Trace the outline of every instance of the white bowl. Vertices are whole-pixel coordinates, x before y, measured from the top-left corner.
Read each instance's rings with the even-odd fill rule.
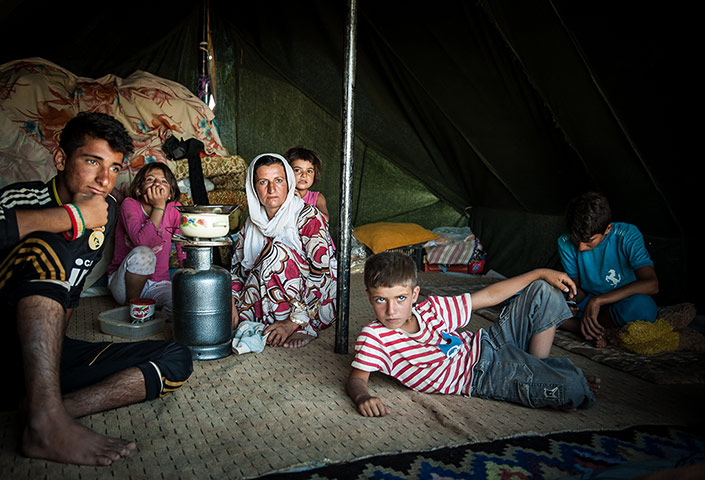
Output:
[[[227,214],[199,213],[186,213],[182,212],[179,226],[182,234],[187,237],[208,238],[217,238],[226,236],[229,231],[229,218]]]
[[[187,237],[204,238],[218,238],[227,236],[230,230],[229,214],[240,207],[232,205],[208,205],[206,206],[181,206],[177,207],[181,214],[180,224],[179,226],[182,234]]]

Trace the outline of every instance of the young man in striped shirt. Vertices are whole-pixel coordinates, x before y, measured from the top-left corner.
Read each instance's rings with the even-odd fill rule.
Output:
[[[556,327],[571,316],[564,294],[570,297],[576,293],[575,283],[564,273],[548,269],[539,269],[491,285],[473,293],[452,297],[430,297],[424,302],[415,305],[420,289],[417,285],[416,265],[408,255],[395,252],[381,252],[366,260],[364,278],[369,300],[378,320],[364,327],[355,344],[356,354],[347,383],[347,392],[363,416],[383,416],[391,412],[379,398],[370,395],[368,388],[369,373],[377,371],[392,376],[413,390],[429,393],[456,394],[508,401],[536,408],[552,407],[570,410],[591,407],[595,401],[594,393],[599,387],[599,378],[585,376],[569,359],[549,358]],[[468,325],[472,310],[498,305],[518,293],[522,293],[505,307],[499,317],[487,331],[481,329],[474,333],[458,330]]]

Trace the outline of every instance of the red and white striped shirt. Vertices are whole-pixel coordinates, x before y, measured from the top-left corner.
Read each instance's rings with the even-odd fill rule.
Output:
[[[400,329],[390,330],[377,321],[364,327],[355,344],[356,355],[352,363],[352,367],[369,372],[379,371],[395,378],[411,389],[421,392],[432,393],[471,395],[473,368],[479,358],[482,329],[475,333],[455,331],[469,324],[472,309],[470,293],[453,297],[428,297],[427,301],[413,306],[412,313],[418,319],[420,331],[412,335]]]

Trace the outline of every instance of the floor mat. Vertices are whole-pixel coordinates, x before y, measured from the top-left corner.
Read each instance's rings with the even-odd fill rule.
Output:
[[[264,476],[259,480],[276,480],[285,478],[293,480],[320,479],[352,480],[371,479],[486,479],[503,478],[507,479],[604,478],[631,478],[648,473],[700,463],[705,474],[705,438],[699,430],[668,426],[640,426],[616,431],[571,432],[541,436],[525,436],[464,446],[395,455],[377,456],[341,465],[335,465],[299,472],[289,472]]]
[[[613,345],[602,348],[596,348],[572,332],[558,331],[554,340],[554,344],[572,352],[582,355],[592,360],[629,373],[637,377],[655,384],[680,384],[705,383],[705,354],[694,352],[683,352],[679,351],[662,353],[654,355],[643,355],[632,353]]]
[[[395,380],[377,373],[370,375],[370,390],[388,404],[393,413],[382,418],[362,418],[344,390],[354,353],[353,344],[362,327],[375,317],[365,293],[363,279],[360,274],[351,276],[349,353],[334,354],[335,327],[323,331],[320,338],[300,349],[267,348],[261,354],[231,355],[223,359],[195,362],[194,373],[182,389],[162,398],[80,418],[80,423],[101,434],[137,441],[136,451],[107,468],[66,465],[24,458],[17,452],[18,416],[13,412],[0,413],[0,479],[38,478],[125,479],[195,478],[200,479],[249,479],[272,473],[353,462],[370,456],[434,450],[529,435],[550,435],[556,432],[623,429],[636,425],[693,425],[702,415],[702,400],[705,396],[705,385],[655,385],[555,346],[553,354],[570,358],[584,371],[602,377],[602,387],[595,407],[570,413],[546,409],[530,409],[509,403],[454,395],[425,395],[408,389]],[[101,333],[97,315],[115,306],[110,297],[83,298],[67,328],[68,336],[93,341],[122,339]],[[447,288],[462,281],[451,275],[420,272],[419,285]],[[472,315],[468,329],[488,328],[491,322],[480,315]],[[172,338],[169,324],[162,334],[150,338]],[[472,289],[485,280],[474,281],[458,288]]]

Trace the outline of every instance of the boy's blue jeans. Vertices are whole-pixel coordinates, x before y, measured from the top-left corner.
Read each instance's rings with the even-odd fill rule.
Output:
[[[572,316],[561,292],[544,281],[534,281],[514,301],[504,308],[500,316],[487,331],[482,333],[480,358],[474,369],[472,396],[512,402],[535,408],[543,407],[588,408],[596,401],[581,370],[570,359],[560,358],[539,359],[528,353],[529,342],[532,336],[557,325]]]

